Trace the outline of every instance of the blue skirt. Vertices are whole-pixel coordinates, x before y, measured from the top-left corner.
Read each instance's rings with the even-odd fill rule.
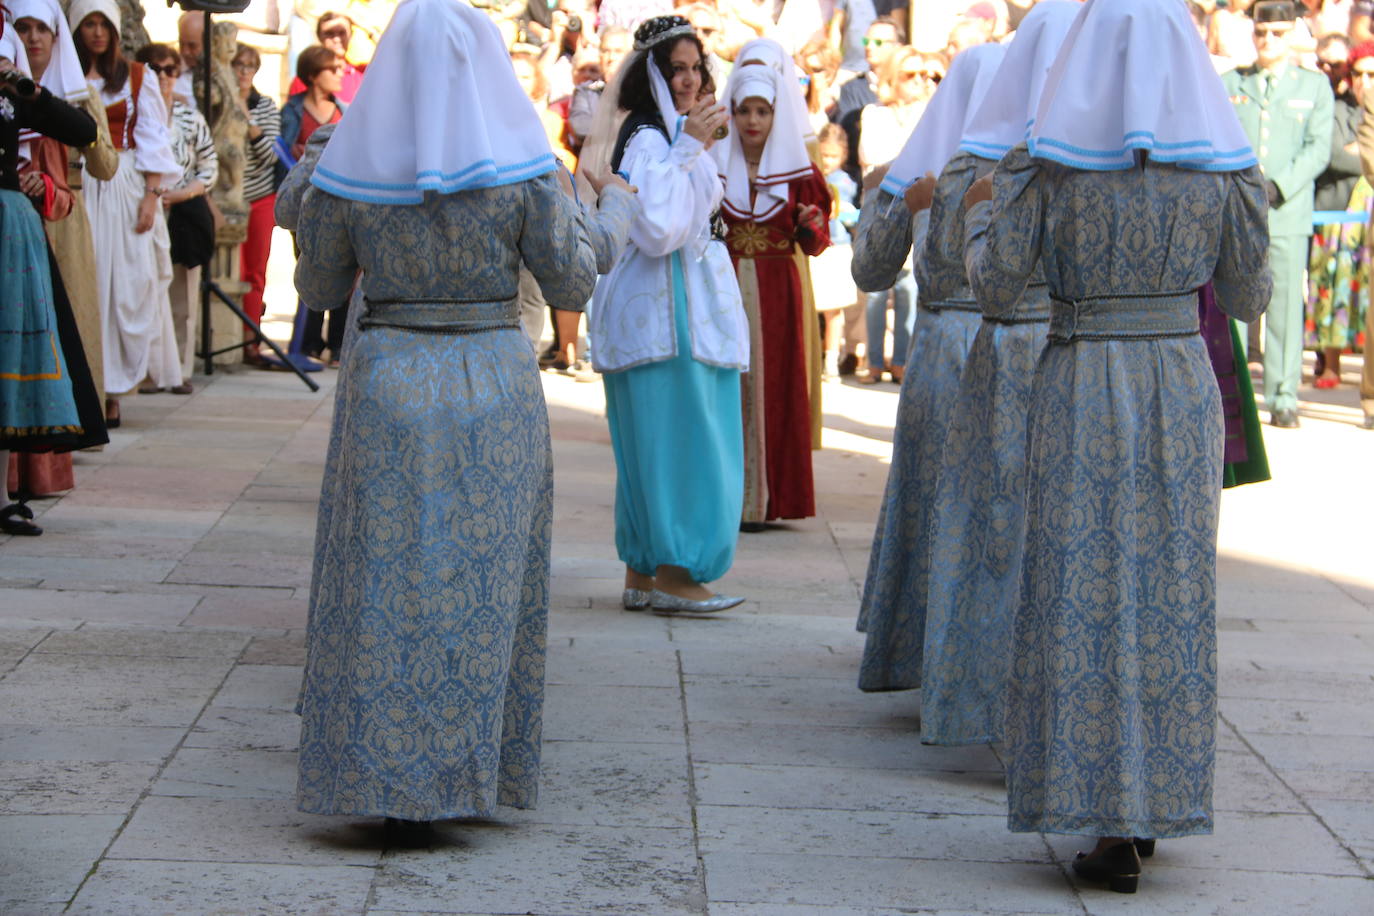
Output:
[[[859,679],[860,689],[868,691],[912,689],[920,686],[925,625],[931,508],[945,441],[945,430],[957,392],[962,367],[981,322],[980,313],[960,310],[935,311],[919,309],[894,427],[893,457],[868,566],[858,628],[868,634]]]
[[[1019,594],[1021,562],[1025,533],[1025,454],[1026,420],[1036,364],[1046,342],[1048,322],[1001,324],[985,320],[976,335],[962,374],[945,441],[944,454],[932,510],[929,583],[925,626],[921,716],[922,742],[930,744],[955,745],[998,742],[1002,739],[1012,620]]]
[[[685,568],[695,582],[711,582],[723,576],[733,563],[743,502],[744,464],[740,372],[699,363],[692,358],[684,277],[680,253],[671,254],[676,335],[680,350],[674,358],[604,375],[608,420],[617,469],[615,514],[617,551],[621,560],[632,570],[651,577],[661,564]]]
[[[51,448],[83,434],[72,381],[60,340],[48,247],[39,216],[26,196],[16,191],[0,189],[0,448],[22,450]]]

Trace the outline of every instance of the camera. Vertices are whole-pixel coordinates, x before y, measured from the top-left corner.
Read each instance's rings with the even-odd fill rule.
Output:
[[[15,93],[22,97],[30,97],[37,94],[37,86],[35,81],[16,70],[7,70],[0,74],[0,82],[12,88]]]

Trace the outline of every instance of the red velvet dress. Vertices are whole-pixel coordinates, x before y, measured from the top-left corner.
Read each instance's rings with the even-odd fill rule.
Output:
[[[812,459],[810,387],[806,356],[807,312],[796,257],[797,250],[814,258],[830,245],[825,215],[830,212],[831,194],[822,174],[813,165],[811,175],[790,182],[788,204],[766,222],[739,219],[723,209],[727,230],[726,241],[735,267],[750,327],[751,343],[750,371],[742,375],[742,400],[745,443],[745,495],[742,521],[755,522],[783,518],[803,518],[815,515]],[[818,230],[799,227],[796,220],[798,206],[814,205],[822,212]]]

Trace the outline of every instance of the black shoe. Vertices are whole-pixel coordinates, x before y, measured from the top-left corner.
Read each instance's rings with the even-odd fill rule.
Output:
[[[1138,854],[1142,859],[1151,857],[1155,854],[1156,843],[1156,839],[1135,837],[1133,843]]]
[[[1090,854],[1079,853],[1072,865],[1074,873],[1085,880],[1106,883],[1110,890],[1119,893],[1136,893],[1141,869],[1140,858],[1133,842],[1120,843]]]
[[[763,522],[758,522],[742,521],[738,529],[743,533],[760,533],[766,531],[768,526]]]
[[[0,509],[0,533],[18,536],[38,536],[42,534],[42,528],[29,521],[34,518],[32,510],[22,502],[17,502]]]
[[[426,821],[417,821],[386,817],[384,827],[387,840],[391,845],[410,849],[427,848],[431,845],[435,835],[432,822]]]
[[[1280,428],[1298,428],[1300,425],[1296,409],[1286,408],[1284,409],[1278,409],[1271,412],[1271,425]]]
[[[850,353],[842,357],[838,363],[838,373],[840,377],[854,375],[857,370],[859,360],[856,354]]]

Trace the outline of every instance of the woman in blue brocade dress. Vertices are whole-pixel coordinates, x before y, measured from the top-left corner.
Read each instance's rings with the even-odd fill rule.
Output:
[[[921,672],[921,740],[928,744],[957,745],[1001,741],[1013,614],[1019,596],[1021,551],[1024,538],[1025,423],[1033,375],[1048,329],[1049,301],[1042,271],[1035,269],[1020,303],[983,315],[949,403],[938,478],[930,495],[928,581],[923,627],[913,626],[900,663]],[[995,87],[973,118],[956,155],[935,185],[925,260],[933,298],[941,296],[940,282],[965,284],[962,197],[974,180],[992,172],[998,159],[1025,136],[1026,125],[1034,114],[1047,73],[1080,7],[1053,0],[1039,4],[1024,20],[994,78]]]
[[[1020,602],[1015,616],[1007,720],[1009,823],[1011,830],[1095,835],[1098,846],[1073,864],[1079,876],[1127,893],[1136,889],[1141,868],[1138,850],[1153,851],[1153,839],[1211,832],[1216,713],[1215,561],[1224,429],[1217,386],[1198,328],[1197,289],[1211,279],[1220,308],[1242,321],[1260,315],[1270,295],[1266,196],[1259,168],[1185,8],[1174,0],[1088,0],[1048,78],[1027,144],[1017,146],[965,196],[968,279],[988,315],[1014,308],[1037,266],[1042,266],[1052,299],[1051,334],[1033,380],[1027,442],[1027,530]]]
[[[905,147],[883,177],[880,189],[867,191],[853,243],[852,276],[861,291],[889,289],[914,247],[918,288],[918,309],[894,424],[892,461],[876,529],[860,606],[858,629],[869,634],[858,685],[864,690],[908,689],[919,685],[919,672],[900,663],[913,623],[924,619],[927,507],[938,466],[944,411],[957,379],[958,371],[977,324],[976,308],[963,280],[962,269],[938,299],[931,296],[930,273],[924,261],[926,210],[913,217],[903,195],[923,174],[940,170],[955,153],[966,123],[989,88],[1005,48],[986,44],[957,55]]]
[[[584,217],[562,181],[537,115],[517,84],[497,29],[483,14],[447,0],[403,0],[380,43],[365,86],[319,159],[299,209],[296,284],[303,301],[317,309],[338,304],[362,272],[363,312],[341,372],[341,398],[322,493],[303,688],[297,806],[312,813],[383,816],[409,822],[492,815],[497,804],[531,808],[536,801],[540,751],[552,485],[548,424],[534,353],[519,327],[515,301],[519,264],[526,264],[559,307],[581,308],[595,280],[595,256]],[[633,198],[623,188],[606,190],[602,208],[618,209],[621,242],[633,212]],[[412,87],[440,78],[450,87],[449,99],[416,100]]]

